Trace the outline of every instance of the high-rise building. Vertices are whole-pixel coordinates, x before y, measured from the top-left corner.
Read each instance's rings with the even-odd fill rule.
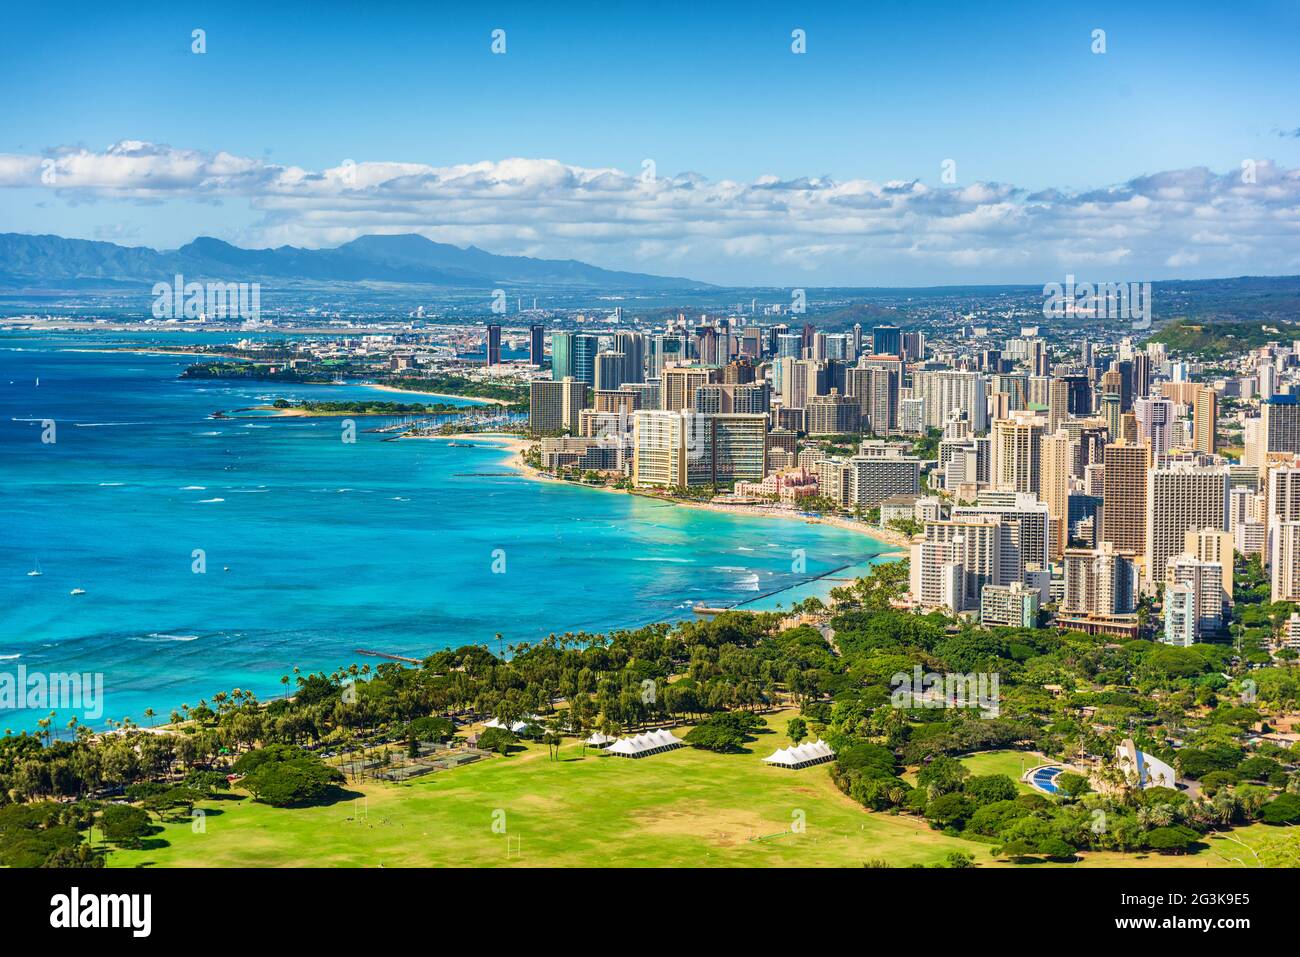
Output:
[[[595,359],[599,345],[599,337],[593,335],[567,332],[555,332],[552,337],[552,378],[557,381],[570,377],[589,386],[595,386]]]
[[[973,516],[926,523],[924,537],[911,545],[910,580],[913,601],[923,608],[946,608],[955,612],[979,608],[981,592],[985,585],[1004,585],[1014,581],[1023,581],[1023,575],[1006,578],[1007,563],[1002,556],[1003,546],[1009,543],[1010,531],[999,516]]]
[[[1059,559],[1068,541],[1067,523],[1069,516],[1069,501],[1073,463],[1078,450],[1065,430],[1059,430],[1054,433],[1045,435],[1041,438],[1039,477],[1039,498],[1047,505],[1049,516],[1053,524],[1052,542],[1052,559]]]
[[[1145,445],[1136,445],[1121,441],[1106,444],[1104,456],[1103,495],[1104,503],[1101,542],[1112,544],[1115,549],[1136,558],[1146,556],[1147,473],[1151,463],[1150,449]]]
[[[879,355],[901,356],[902,352],[902,332],[898,326],[890,325],[875,327],[872,332],[872,353]]]
[[[981,433],[987,430],[987,397],[985,381],[980,373],[973,371],[949,370],[927,370],[914,373],[913,396],[924,401],[926,428],[942,428],[952,410],[957,409],[965,411],[968,415],[974,432]]]
[[[530,363],[537,366],[543,365],[545,361],[544,342],[545,333],[543,324],[531,324],[530,329]]]
[[[859,411],[856,401],[848,396],[840,395],[838,390],[832,390],[830,395],[810,397],[805,406],[805,416],[806,430],[809,435],[839,435],[858,431]]]
[[[1063,557],[1065,584],[1065,592],[1061,602],[1061,612],[1068,615],[1114,616],[1131,614],[1136,608],[1138,596],[1138,584],[1135,564],[1132,559],[1118,552],[1108,542],[1095,549],[1066,549]]]
[[[718,372],[716,368],[697,366],[672,366],[664,369],[661,378],[661,393],[663,401],[663,410],[673,412],[694,408],[696,390],[699,386],[717,382]]]
[[[645,381],[646,351],[646,337],[642,332],[621,330],[615,333],[612,351],[623,355],[624,359],[620,380],[624,383],[637,383]]]
[[[1222,588],[1226,600],[1231,601],[1233,597],[1234,565],[1234,537],[1232,532],[1206,528],[1186,532],[1184,552],[1201,561],[1216,563],[1220,566],[1222,574]]]
[[[1270,549],[1271,601],[1300,601],[1300,521],[1277,521],[1269,528]]]
[[[1023,580],[1025,571],[1029,566],[1044,568],[1049,567],[1052,547],[1052,529],[1047,506],[1038,501],[1033,494],[1017,492],[1002,492],[986,490],[977,495],[977,505],[956,505],[951,512],[952,519],[985,518],[998,518],[1008,533],[1001,552],[1004,566],[1002,583]]]
[[[1135,399],[1134,412],[1138,429],[1138,440],[1150,445],[1153,456],[1158,456],[1168,451],[1174,444],[1173,426],[1175,419],[1174,403],[1166,398],[1141,398]]]
[[[626,373],[626,357],[623,353],[606,351],[597,354],[595,362],[595,390],[600,391],[607,391],[616,390],[627,381],[624,377]]]
[[[1011,418],[995,420],[992,426],[992,483],[995,489],[1005,491],[1038,493],[1040,485],[1040,470],[1041,442],[1046,426],[1046,419],[1033,413],[1017,411]]]
[[[575,434],[580,430],[580,413],[587,405],[587,385],[568,376],[561,381],[545,380],[535,380],[530,383],[530,430],[535,434],[551,434],[567,430]]]
[[[739,480],[760,481],[766,473],[767,416],[743,414],[706,415],[692,412],[652,410],[636,412],[633,418],[633,483],[639,487],[682,487],[729,483]]]
[[[1190,554],[1179,554],[1169,562],[1165,581],[1166,641],[1173,644],[1189,645],[1221,631],[1224,623],[1225,597],[1222,586],[1223,566],[1217,562],[1203,561]]]
[[[487,329],[486,363],[489,367],[501,364],[501,326],[497,324],[488,324]]]
[[[1193,421],[1193,445],[1197,451],[1212,454],[1217,453],[1217,437],[1218,393],[1212,388],[1204,387],[1196,391],[1194,402]]]
[[[1182,462],[1150,470],[1147,474],[1146,510],[1146,550],[1149,559],[1145,576],[1147,582],[1164,581],[1168,561],[1184,551],[1187,533],[1208,529],[1215,531],[1227,531],[1229,477],[1226,467],[1204,467]],[[1108,514],[1112,506],[1108,492],[1105,503]],[[1108,457],[1107,474],[1111,471]]]

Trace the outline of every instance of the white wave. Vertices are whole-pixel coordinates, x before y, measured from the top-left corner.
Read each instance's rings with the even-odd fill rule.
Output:
[[[690,559],[666,557],[636,557],[632,560],[638,561],[651,562],[689,564],[694,562]]]
[[[121,486],[125,483],[119,482],[103,482],[99,483],[99,487],[116,487]]]
[[[175,635],[164,633],[149,633],[149,635],[142,637],[137,637],[133,640],[142,641],[149,641],[160,642],[164,641],[187,642],[197,640],[199,636],[195,635]]]
[[[74,423],[74,427],[87,427],[85,428],[98,427],[131,426],[138,423],[124,422],[104,422],[102,423]]]
[[[17,659],[21,657],[21,653],[17,653],[13,654],[5,655],[0,655],[0,660],[12,660]]]
[[[759,591],[759,576],[755,573],[751,573],[743,576],[735,583],[737,588],[741,590],[752,591]]]
[[[198,501],[199,504],[214,503],[220,503],[225,501],[225,498],[217,497]]]
[[[206,486],[191,485],[189,486],[181,487],[180,491],[181,490],[186,491],[191,491],[206,490]]]

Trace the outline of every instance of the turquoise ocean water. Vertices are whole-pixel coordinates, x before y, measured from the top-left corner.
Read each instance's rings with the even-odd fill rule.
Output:
[[[403,398],[359,385],[313,386],[180,380],[186,357],[74,351],[144,341],[139,335],[0,335],[0,671],[102,673],[106,719],[158,714],[236,686],[267,696],[282,693],[281,674],[379,661],[355,654],[357,648],[414,656],[468,643],[516,643],[570,630],[594,632],[690,616],[693,602],[732,603],[767,596],[751,607],[765,607],[828,591],[829,583],[807,583],[834,569],[868,563],[886,547],[862,535],[802,522],[725,515],[528,479],[505,468],[500,447],[453,447],[441,441],[391,441],[364,431],[380,422],[360,417],[355,445],[342,442],[339,419],[213,420],[210,413],[286,398]],[[0,728],[31,729],[46,711],[0,710]],[[40,442],[45,419],[56,422],[57,442]],[[206,574],[193,572],[195,549],[206,555]]]

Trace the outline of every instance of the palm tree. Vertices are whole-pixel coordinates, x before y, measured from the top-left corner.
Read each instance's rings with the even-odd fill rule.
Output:
[[[146,708],[143,712],[146,718],[150,720],[150,728],[154,727],[153,719],[155,715],[154,709],[150,707],[151,708]]]

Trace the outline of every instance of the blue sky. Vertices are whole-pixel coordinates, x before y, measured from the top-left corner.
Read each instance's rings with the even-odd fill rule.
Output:
[[[1077,194],[1200,166],[1222,177],[1250,158],[1284,172],[1300,166],[1299,5],[1266,1],[1241,8],[1225,4],[1048,4],[928,3],[830,8],[808,14],[798,4],[640,4],[446,6],[438,4],[170,5],[158,12],[112,12],[89,4],[11,6],[0,42],[6,94],[0,98],[0,155],[48,158],[130,142],[319,173],[344,163],[409,164],[436,169],[522,158],[638,176],[647,157],[663,179],[695,173],[708,183],[777,181],[910,182],[938,191],[980,183],[1014,185],[1020,202],[1045,189]],[[593,259],[603,265],[667,272],[674,240],[695,250],[683,257],[717,282],[884,281],[876,260],[825,251],[816,229],[774,224],[751,235],[707,223],[708,202],[670,230],[655,216],[649,244],[610,228],[619,215],[606,209],[556,230],[536,229],[537,205],[444,218],[439,203],[415,203],[398,218],[389,199],[365,211],[321,202],[264,202],[258,188],[186,183],[142,193],[76,177],[70,168],[53,189],[10,180],[0,190],[0,228],[172,247],[204,232],[249,246],[282,241],[324,246],[365,231],[417,231],[464,245],[481,224],[484,249]],[[1196,232],[1191,226],[1171,243],[1120,242],[1110,258],[1136,274],[1252,271],[1236,237],[1218,230],[1220,253],[1184,249]],[[897,240],[884,271],[912,281],[1002,281],[1060,266],[1028,256],[1020,265],[981,261],[974,246],[906,259]],[[821,237],[879,234],[880,224],[829,222]],[[1291,270],[1294,247],[1262,263],[1259,271]],[[492,29],[506,29],[507,54],[490,53]],[[807,54],[792,55],[790,32],[807,30]],[[206,30],[207,54],[189,52],[194,28]],[[1091,53],[1091,31],[1106,30],[1106,54]],[[885,228],[902,237],[916,204]],[[943,160],[956,161],[956,184],[940,180]],[[967,210],[988,205],[988,196],[962,199]],[[1276,220],[1277,205],[1255,213]],[[1075,241],[1056,258],[1068,263]]]

